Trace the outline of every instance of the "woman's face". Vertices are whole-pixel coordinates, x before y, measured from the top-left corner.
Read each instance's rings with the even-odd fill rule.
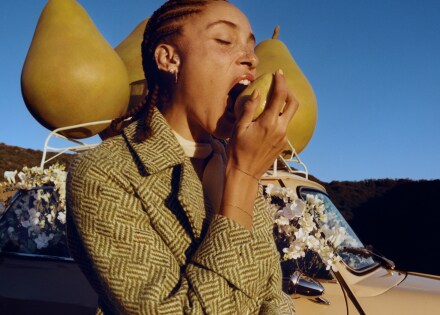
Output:
[[[197,141],[203,141],[209,133],[221,138],[227,138],[231,134],[235,120],[233,105],[234,98],[229,95],[230,90],[241,82],[248,83],[254,80],[257,60],[254,53],[255,39],[246,16],[234,6],[226,2],[216,1],[207,5],[201,13],[187,19],[183,27],[181,36],[177,40],[177,46],[180,62],[177,82],[170,108],[176,109],[180,119],[185,121],[193,139]],[[181,132],[185,136],[183,130],[176,130]]]

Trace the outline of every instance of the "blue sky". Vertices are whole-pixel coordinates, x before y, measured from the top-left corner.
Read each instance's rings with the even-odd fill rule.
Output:
[[[258,41],[269,38],[275,25],[281,25],[280,39],[286,43],[297,63],[313,86],[318,102],[318,120],[315,132],[308,146],[300,155],[312,174],[325,181],[338,180],[358,180],[374,178],[440,179],[440,173],[440,41],[440,1],[430,0],[419,1],[415,0],[275,0],[231,1],[248,16]],[[39,16],[46,2],[41,0],[6,0],[0,2],[0,83],[1,87],[0,110],[0,142],[25,148],[42,149],[48,131],[33,119],[23,102],[20,90],[21,69]],[[79,0],[80,4],[85,8],[105,38],[113,47],[123,40],[140,21],[149,16],[163,1],[133,0],[129,1],[105,0]],[[95,137],[88,142],[98,141]]]

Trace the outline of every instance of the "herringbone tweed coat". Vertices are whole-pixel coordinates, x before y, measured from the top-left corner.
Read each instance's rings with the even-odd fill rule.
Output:
[[[67,186],[68,239],[71,252],[99,296],[99,313],[112,314],[294,314],[291,298],[281,292],[279,256],[274,245],[272,234],[272,224],[264,200],[260,194],[255,204],[253,230],[249,231],[228,218],[218,215],[213,215],[209,201],[204,197],[201,183],[189,159],[184,153],[162,115],[156,110],[151,124],[153,136],[142,143],[136,143],[133,138],[138,126],[136,121],[125,129],[123,134],[105,141],[96,148],[81,155],[73,163],[69,171]]]

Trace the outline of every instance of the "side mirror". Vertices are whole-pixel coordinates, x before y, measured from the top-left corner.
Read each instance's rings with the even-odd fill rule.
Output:
[[[318,281],[306,276],[299,271],[295,271],[293,275],[289,278],[283,278],[283,291],[290,295],[300,295],[309,298],[317,298],[321,296],[324,292],[324,288]]]

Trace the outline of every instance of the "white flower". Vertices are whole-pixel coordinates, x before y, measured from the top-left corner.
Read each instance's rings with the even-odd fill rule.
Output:
[[[39,223],[39,218],[41,214],[41,213],[36,210],[35,208],[30,208],[28,212],[29,212],[29,221],[31,225],[38,225]]]
[[[313,219],[314,219],[313,215],[310,215],[312,214],[306,212],[303,216],[298,219],[298,223],[301,227],[308,234],[312,232],[316,229],[316,225]]]
[[[46,203],[49,203],[51,195],[50,193],[44,193],[46,194],[42,194],[41,197]]]
[[[307,241],[308,233],[303,230],[305,229],[301,228],[297,230],[294,234],[296,238],[297,241],[305,242]]]
[[[58,214],[57,219],[63,224],[67,223],[66,222],[66,216],[65,212],[60,212],[62,211],[58,212]]]
[[[33,240],[36,244],[38,249],[49,247],[48,246],[49,241],[53,239],[54,235],[53,233],[50,233],[48,237],[45,232],[43,232],[37,235],[39,236]]]
[[[285,217],[289,220],[293,219],[294,218],[298,218],[302,216],[306,208],[306,204],[300,199],[296,199],[291,203],[287,203],[285,207],[282,210],[284,218]]]
[[[289,218],[288,220],[285,216],[281,215],[275,220],[275,222],[278,226],[289,225],[290,223]]]
[[[272,191],[274,187],[274,185],[272,184],[268,184],[265,189],[265,193],[269,195],[272,195]]]
[[[283,251],[284,255],[284,259],[298,259],[299,257],[303,257],[305,256],[305,252],[304,247],[302,243],[298,241],[293,241],[288,248],[284,248]]]
[[[306,240],[306,245],[310,248],[316,250],[318,250],[319,249],[321,244],[319,239],[315,237],[309,236]]]
[[[27,178],[26,174],[24,173],[22,172],[24,171],[20,171],[18,174],[18,176],[20,180],[21,183],[24,184]]]

